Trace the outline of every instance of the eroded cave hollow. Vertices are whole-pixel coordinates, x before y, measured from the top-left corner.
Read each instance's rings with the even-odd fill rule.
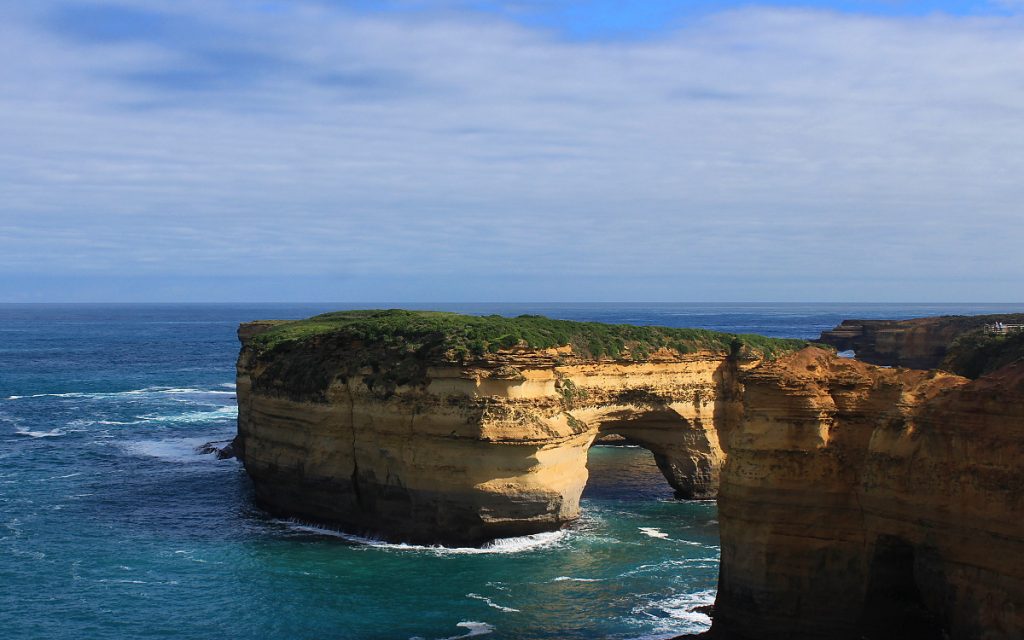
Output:
[[[935,598],[934,593],[944,582],[935,575],[937,563],[928,561],[935,554],[916,547],[904,539],[889,535],[881,535],[875,542],[868,571],[867,585],[860,625],[866,638],[870,640],[943,640],[943,626],[938,614],[942,609],[942,597]]]
[[[670,405],[641,408],[635,406],[613,407],[595,411],[589,418],[596,426],[598,442],[603,438],[618,437],[627,443],[641,447],[649,451],[662,474],[679,499],[712,499],[717,492],[722,452],[712,418],[712,425],[706,425],[700,416],[686,417]]]

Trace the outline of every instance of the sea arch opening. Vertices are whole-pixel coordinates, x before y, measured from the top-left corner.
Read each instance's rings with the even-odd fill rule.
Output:
[[[620,443],[639,447],[649,451],[662,475],[679,499],[711,499],[717,496],[720,469],[725,457],[720,443],[714,415],[701,416],[699,399],[697,403],[636,403],[606,406],[589,410],[581,418],[596,429],[594,444]]]

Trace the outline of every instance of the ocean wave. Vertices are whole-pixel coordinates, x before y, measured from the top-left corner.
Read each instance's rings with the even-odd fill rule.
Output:
[[[33,431],[25,429],[19,429],[15,431],[15,435],[20,435],[35,438],[45,438],[58,437],[66,435],[66,431],[56,428],[49,431]]]
[[[220,407],[214,410],[200,411],[191,411],[173,414],[155,415],[150,414],[139,416],[141,422],[165,422],[186,423],[209,422],[233,419],[237,418],[238,412],[237,406],[232,405]]]
[[[467,593],[466,597],[484,602],[491,607],[504,612],[519,612],[521,610],[510,607],[503,606],[495,603],[490,598],[474,593]]]
[[[648,536],[653,538],[664,539],[669,539],[669,534],[662,532],[659,528],[653,527],[639,527],[639,531],[644,534]]]
[[[181,463],[192,463],[215,462],[219,460],[214,456],[197,452],[197,448],[210,441],[210,437],[205,436],[196,438],[177,438],[171,439],[138,441],[118,443],[129,454],[160,459],[167,461]]]
[[[602,578],[584,578],[565,576],[559,576],[551,580],[554,582],[563,582],[567,581],[578,582],[600,582],[606,580]]]
[[[175,580],[159,581],[148,581],[133,579],[111,579],[105,578],[96,580],[96,582],[101,583],[124,584],[128,584],[141,585],[145,584],[160,585],[178,585],[179,581]]]
[[[648,615],[666,621],[656,630],[660,632],[683,633],[692,633],[705,631],[711,627],[711,619],[709,614],[696,610],[714,604],[716,593],[715,589],[709,589],[692,593],[676,595],[662,600],[652,602],[647,605],[634,609],[634,613]],[[667,614],[668,620],[662,617]]]
[[[719,557],[710,557],[668,559],[661,562],[644,564],[639,565],[636,567],[619,575],[619,577],[627,577],[654,573],[655,574],[666,572],[675,573],[677,568],[685,570],[695,568],[694,565],[700,565],[707,564],[713,566],[719,564]]]
[[[467,629],[467,633],[461,635],[444,638],[439,640],[458,640],[475,636],[483,635],[492,633],[495,629],[495,627],[485,622],[467,621],[456,623],[456,627]],[[408,640],[425,640],[424,638],[417,636]]]
[[[56,476],[54,476],[42,480],[44,481],[54,480],[59,479],[64,479],[83,475],[83,472],[77,472],[75,473],[68,474]]]
[[[114,392],[78,392],[46,393],[23,395],[9,395],[6,400],[15,400],[46,397],[67,398],[81,398],[96,399],[111,398],[123,396],[135,396],[151,394],[178,395],[186,394],[195,395],[235,395],[235,391],[215,389],[205,389],[186,387],[146,387],[148,388]]]
[[[563,530],[516,537],[496,539],[479,547],[446,547],[438,545],[419,545],[404,543],[391,543],[377,539],[357,535],[322,526],[289,519],[275,521],[295,531],[339,538],[365,547],[396,551],[425,552],[438,555],[511,554],[547,548],[555,545],[566,537],[567,531]]]

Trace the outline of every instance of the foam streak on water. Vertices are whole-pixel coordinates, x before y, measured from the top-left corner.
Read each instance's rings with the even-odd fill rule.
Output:
[[[569,532],[564,530],[518,537],[500,538],[487,543],[479,547],[451,547],[436,545],[420,545],[404,543],[391,543],[381,540],[357,535],[326,527],[294,520],[280,520],[279,522],[291,530],[318,535],[339,538],[354,544],[381,550],[432,554],[433,555],[458,555],[513,554],[549,547],[566,538]]]
[[[128,640],[140,636],[198,640],[226,636],[274,640],[299,637],[345,640],[492,638],[496,640],[665,638],[706,628],[709,620],[698,608],[713,601],[718,569],[718,530],[714,502],[677,502],[646,449],[597,446],[590,452],[590,478],[582,502],[584,516],[566,531],[496,541],[479,549],[391,544],[307,524],[275,520],[255,507],[251,486],[238,462],[197,453],[196,446],[233,437],[237,412],[234,381],[238,322],[261,318],[299,318],[337,309],[339,305],[146,305],[136,306],[0,305],[0,460],[0,608],[5,638]],[[433,305],[444,310],[512,315],[537,313],[565,319],[683,326],[808,338],[848,317],[904,317],[940,313],[1005,312],[1016,308],[768,305]]]

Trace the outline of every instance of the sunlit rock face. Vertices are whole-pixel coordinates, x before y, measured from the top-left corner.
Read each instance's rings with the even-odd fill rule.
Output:
[[[384,363],[402,375],[389,375],[379,367],[349,368],[344,355],[351,346],[322,341],[301,345],[268,358],[247,347],[248,339],[271,326],[252,322],[239,330],[243,345],[238,364],[239,415],[237,449],[253,481],[260,506],[284,516],[334,524],[357,533],[417,543],[479,544],[492,539],[554,530],[578,517],[580,496],[587,480],[587,451],[599,434],[618,434],[652,451],[666,478],[681,498],[713,498],[717,493],[725,438],[741,411],[737,373],[758,363],[719,352],[679,353],[665,349],[636,362],[589,359],[575,355],[570,347],[543,349],[504,349],[463,366],[444,362]]]
[[[719,499],[722,552],[721,576],[715,614],[715,631],[725,638],[1024,638],[1024,364],[1019,363],[975,382],[944,373],[878,368],[809,348],[743,374],[743,417],[730,438]]]
[[[577,517],[587,474],[587,450],[598,436],[616,435],[649,449],[680,498],[718,498],[722,543],[721,572],[713,633],[721,637],[751,639],[1024,638],[1024,362],[973,381],[943,372],[881,368],[810,347],[771,361],[737,351],[656,349],[638,358],[597,358],[574,352],[573,347],[494,349],[457,362],[443,352],[389,347],[392,333],[368,340],[336,333],[316,334],[257,350],[251,342],[274,323],[251,323],[239,329],[243,346],[238,363],[239,432],[234,447],[252,477],[258,502],[275,514],[337,525],[351,532],[410,542],[476,545],[497,538],[554,530]]]

